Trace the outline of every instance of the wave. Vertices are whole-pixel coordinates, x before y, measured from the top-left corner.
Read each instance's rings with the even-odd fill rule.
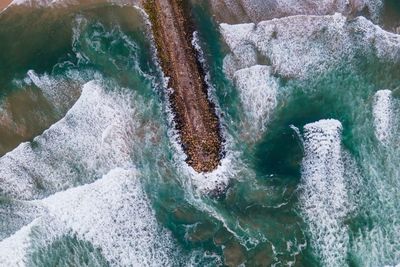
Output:
[[[272,75],[271,67],[267,66],[258,65],[242,69],[235,72],[234,79],[235,84],[239,91],[241,101],[244,107],[246,113],[249,117],[256,129],[252,131],[259,133],[264,131],[267,123],[271,116],[273,111],[277,105],[277,100],[278,82]]]
[[[55,259],[60,251],[69,259],[75,253],[85,253],[70,240],[60,242],[69,250],[65,252],[56,245],[66,237],[84,241],[101,254],[111,266],[183,266],[186,260],[196,260],[196,255],[182,255],[171,233],[158,224],[151,202],[152,192],[147,196],[145,190],[152,179],[162,179],[163,167],[159,168],[162,164],[168,165],[169,153],[162,150],[167,141],[157,105],[149,96],[154,77],[149,77],[151,66],[142,71],[141,59],[137,54],[146,54],[132,40],[133,31],[128,35],[123,34],[121,22],[109,33],[104,25],[105,33],[96,31],[102,24],[77,15],[73,28],[72,52],[77,55],[78,62],[71,67],[80,71],[68,72],[69,66],[52,67],[55,73],[61,73],[60,78],[53,73],[40,75],[31,69],[22,84],[38,88],[59,113],[68,108],[66,103],[75,91],[65,89],[72,84],[68,81],[64,84],[65,76],[76,85],[76,101],[64,117],[30,142],[23,143],[0,159],[0,197],[11,200],[13,209],[7,209],[1,202],[0,211],[15,224],[1,232],[0,266],[45,266],[46,262]],[[79,79],[83,74],[94,69],[87,77],[94,80],[81,85],[88,79]],[[149,167],[152,171],[143,184],[140,180]],[[120,83],[127,84],[130,88],[121,88]],[[96,253],[92,251],[89,257],[97,257]],[[28,213],[24,211],[31,208],[36,211]],[[70,246],[74,248],[74,253],[69,253]],[[71,264],[80,266],[79,261]],[[11,219],[20,215],[18,220]],[[127,77],[133,79],[125,82]],[[105,57],[97,57],[97,53]],[[143,65],[150,64],[147,60]]]
[[[136,169],[127,169],[115,168],[94,183],[81,186],[57,193],[42,200],[32,202],[44,209],[43,213],[32,222],[10,237],[0,242],[0,263],[5,266],[18,266],[27,264],[30,260],[30,256],[37,249],[51,245],[54,240],[64,235],[72,235],[79,239],[90,242],[96,248],[100,248],[103,255],[111,266],[169,266],[176,265],[178,260],[174,259],[176,245],[170,233],[160,227],[157,222],[153,211],[138,179]]]
[[[304,126],[304,147],[305,153],[302,165],[302,175],[300,205],[306,221],[308,225],[311,237],[311,244],[325,266],[346,266],[346,257],[349,244],[349,239],[347,226],[343,224],[348,211],[348,201],[346,185],[344,175],[344,164],[342,159],[341,138],[342,125],[339,121],[330,119],[331,120],[321,120]]]
[[[129,164],[130,154],[130,144],[134,130],[138,124],[136,120],[136,108],[131,106],[128,95],[104,90],[98,82],[92,81],[84,85],[79,99],[67,113],[65,117],[53,125],[41,135],[35,138],[30,142],[23,143],[0,159],[0,189],[1,195],[19,199],[32,199],[41,198],[49,194],[80,184],[93,181],[117,166],[124,166]]]
[[[122,6],[127,5],[131,5],[131,6],[139,4],[139,1],[135,0],[86,0],[82,1],[74,0],[13,0],[8,6],[7,8],[14,6],[19,6],[42,7],[62,7],[74,5],[96,4],[103,3],[109,3],[115,5],[120,5]]]
[[[380,142],[385,142],[390,136],[392,134],[393,114],[392,92],[389,90],[380,90],[375,93],[374,97],[373,110],[374,122],[375,130],[375,134],[377,138]]]
[[[250,21],[254,22],[287,16],[300,15],[324,15],[331,14],[335,12],[339,12],[345,15],[350,16],[357,14],[362,14],[376,21],[380,21],[380,17],[385,2],[381,0],[376,1],[372,0],[342,0],[338,1],[330,0],[323,0],[319,1],[311,0],[248,0],[211,0],[211,6],[218,19],[225,22],[236,22],[240,21],[245,22]]]
[[[287,78],[304,79],[313,75],[324,73],[345,61],[349,64],[360,55],[374,55],[379,59],[391,62],[400,62],[400,35],[386,32],[363,17],[358,17],[350,21],[342,15],[338,14],[327,16],[307,16],[299,15],[257,23],[231,25],[225,24],[220,24],[220,29],[223,37],[231,51],[229,62],[237,62],[235,70],[257,64],[265,64],[271,66],[275,74]],[[257,55],[261,55],[262,62],[258,59]],[[243,61],[248,58],[250,63]]]
[[[34,70],[29,70],[26,77],[23,82],[27,85],[35,85],[41,91],[53,108],[58,114],[65,114],[76,101],[79,96],[81,92],[81,85],[85,83],[88,75],[78,71],[74,70],[70,70],[65,72],[62,78],[60,77],[50,75],[46,73],[42,75],[37,74]],[[17,84],[20,81],[16,81]]]
[[[15,233],[26,225],[30,223],[42,213],[42,209],[34,204],[23,201],[18,201],[4,198],[0,198],[0,241],[4,240]]]
[[[399,194],[398,189],[400,185],[398,177],[400,177],[400,171],[397,163],[400,155],[399,138],[397,134],[399,125],[399,117],[398,100],[394,90],[378,90],[373,97],[372,116],[373,119],[371,124],[364,123],[363,128],[374,126],[371,130],[373,136],[375,133],[375,138],[364,137],[358,150],[360,158],[359,163],[362,168],[362,178],[358,191],[353,190],[357,199],[358,208],[356,214],[359,221],[364,222],[360,225],[357,225],[356,230],[352,232],[351,253],[355,262],[360,265],[365,266],[394,266],[400,262],[400,229]]]
[[[34,227],[37,223],[36,219],[29,224],[23,227],[13,235],[7,238],[0,242],[0,263],[4,266],[24,266],[25,257],[30,245],[31,239],[30,235],[33,225]]]

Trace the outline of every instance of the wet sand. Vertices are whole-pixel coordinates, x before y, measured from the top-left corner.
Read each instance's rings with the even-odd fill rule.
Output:
[[[221,139],[218,120],[213,106],[208,99],[206,86],[204,82],[204,76],[199,66],[196,58],[194,49],[191,44],[192,34],[190,22],[184,5],[184,1],[174,0],[148,0],[144,2],[145,8],[149,15],[151,20],[156,43],[163,70],[166,76],[170,77],[169,86],[174,89],[170,96],[171,105],[175,116],[175,121],[180,135],[182,146],[187,156],[186,162],[198,172],[209,172],[218,167],[221,156]]]

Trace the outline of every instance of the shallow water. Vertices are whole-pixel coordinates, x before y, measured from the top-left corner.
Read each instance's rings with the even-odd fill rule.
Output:
[[[241,70],[232,76],[226,68],[226,57],[231,51],[206,7],[200,4],[193,5],[193,15],[200,58],[210,86],[210,97],[216,104],[225,140],[226,155],[218,169],[210,174],[197,174],[187,166],[175,132],[165,93],[165,80],[157,62],[148,23],[140,10],[133,7],[94,2],[89,4],[48,7],[14,6],[0,14],[0,77],[1,107],[0,126],[0,264],[6,266],[239,266],[379,266],[400,264],[399,166],[399,115],[400,62],[395,60],[400,50],[395,44],[387,57],[363,46],[363,38],[349,30],[352,40],[344,56],[323,58],[320,65],[327,67],[313,69],[313,58],[304,56],[291,61],[296,68],[304,58],[310,67],[299,75],[284,75],[296,71],[285,63],[276,67],[277,61],[262,56],[266,50],[274,55],[273,49],[258,51],[253,65],[236,65]],[[310,38],[320,44],[312,51],[325,51],[329,46],[317,23]],[[225,193],[218,197],[207,193],[216,186],[226,187]],[[286,50],[294,53],[298,47],[287,45]],[[278,31],[276,41],[278,46],[281,36]],[[263,35],[255,35],[262,44]]]

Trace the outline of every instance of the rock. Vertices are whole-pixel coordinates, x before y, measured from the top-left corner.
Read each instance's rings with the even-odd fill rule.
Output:
[[[176,0],[148,0],[144,2],[145,8],[149,15],[163,70],[166,76],[170,77],[168,86],[173,88],[173,92],[169,96],[173,109],[175,120],[182,144],[182,147],[187,156],[186,162],[197,172],[209,172],[217,168],[219,164],[222,147],[222,141],[218,121],[213,104],[209,102],[207,94],[207,89],[203,83],[204,77],[196,58],[195,51],[189,39],[194,35],[190,30],[191,26],[185,10],[184,2]]]

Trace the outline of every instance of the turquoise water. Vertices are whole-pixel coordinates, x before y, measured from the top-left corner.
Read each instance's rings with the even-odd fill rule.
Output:
[[[207,9],[199,5],[193,7],[193,16],[205,60],[204,67],[212,87],[209,95],[216,103],[224,134],[226,155],[219,170],[207,176],[194,174],[185,164],[176,138],[165,94],[164,80],[155,56],[148,25],[139,9],[99,4],[78,7],[42,8],[13,7],[0,15],[0,86],[3,112],[13,120],[19,109],[18,122],[25,131],[21,137],[13,134],[21,129],[11,126],[0,140],[9,152],[0,159],[0,265],[9,266],[180,266],[288,266],[373,266],[394,265],[400,263],[399,180],[399,140],[395,133],[386,142],[379,142],[375,136],[373,112],[374,93],[382,89],[393,90],[392,132],[396,133],[399,126],[398,91],[400,87],[400,62],[379,61],[373,54],[363,54],[354,58],[343,58],[343,62],[322,74],[311,75],[303,80],[277,76],[278,86],[277,105],[264,131],[254,127],[240,99],[240,92],[223,72],[223,60],[229,51]],[[307,203],[307,196],[313,197],[313,188],[308,187],[305,171],[311,168],[304,159],[316,151],[309,151],[315,139],[307,139],[307,126],[321,119],[336,119],[342,123],[341,139],[333,138],[331,142],[341,147],[341,159],[339,163],[330,158],[326,165],[344,167],[339,186],[333,193],[347,198],[333,211],[341,214],[323,217],[327,205],[319,202]],[[229,181],[225,193],[217,197],[207,193],[208,180]],[[332,237],[335,243],[327,249],[326,238]],[[0,125],[9,125],[9,117],[2,117]],[[317,191],[328,201],[327,191]],[[324,178],[336,179],[336,173]],[[324,127],[322,134],[330,134]]]

